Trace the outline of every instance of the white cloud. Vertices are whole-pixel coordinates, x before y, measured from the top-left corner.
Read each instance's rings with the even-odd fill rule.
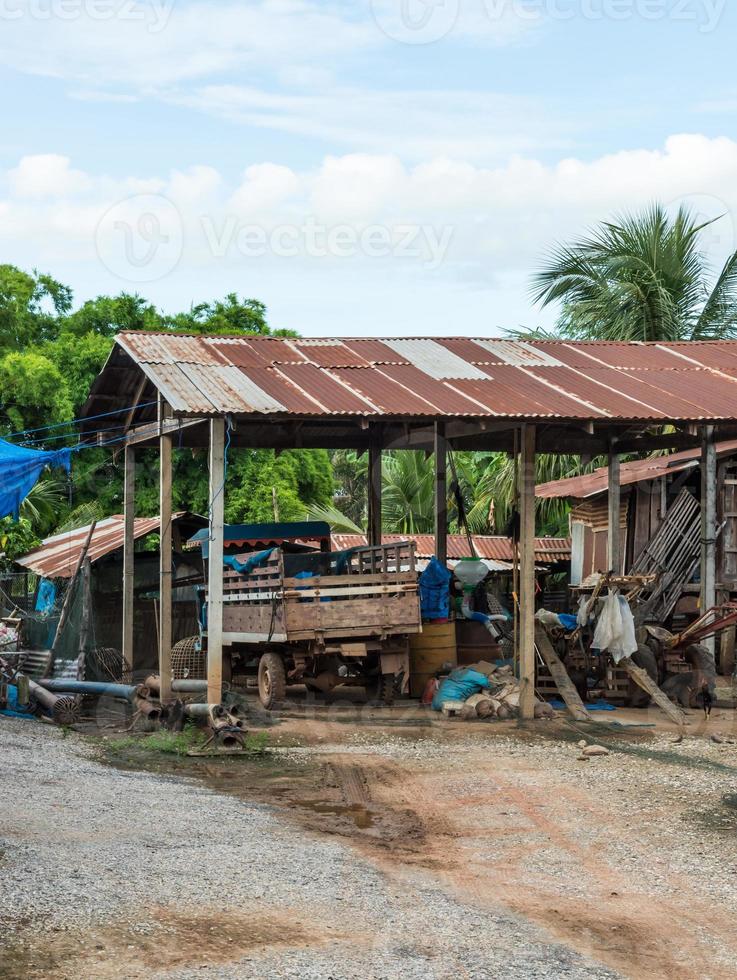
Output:
[[[189,297],[195,282],[199,297],[217,294],[223,281],[258,296],[261,282],[277,283],[290,294],[303,277],[338,319],[335,281],[350,282],[351,305],[377,304],[385,288],[395,294],[431,288],[440,317],[444,301],[446,322],[452,322],[459,294],[476,291],[489,296],[489,318],[496,319],[495,293],[518,297],[512,325],[533,320],[523,285],[553,241],[580,236],[590,225],[624,209],[636,209],[657,198],[672,206],[685,202],[705,218],[726,214],[707,234],[706,245],[715,264],[737,247],[737,141],[694,134],[672,136],[661,148],[624,151],[588,161],[569,157],[550,165],[532,157],[511,156],[500,167],[479,167],[471,162],[438,157],[410,167],[393,155],[352,154],[326,157],[317,168],[302,171],[273,162],[249,163],[235,184],[209,164],[167,174],[118,179],[74,170],[67,158],[51,154],[25,158],[0,178],[1,260],[47,268],[59,276],[71,260],[97,270],[107,289],[131,288],[131,282],[111,281],[94,248],[99,221],[117,204],[134,232],[155,237],[157,229],[137,220],[135,195],[160,195],[175,205],[183,252],[165,284],[147,283],[146,292],[155,299],[159,290]],[[428,249],[373,257],[360,247],[349,257],[310,252],[305,226],[318,226],[338,237],[352,232],[355,238],[376,227],[396,246],[414,227],[422,244],[449,233],[439,264],[428,263]],[[268,249],[257,257],[242,251],[238,233],[254,224],[263,236],[294,230],[297,244],[293,254],[275,255]],[[116,225],[107,230],[106,247],[111,249]],[[315,315],[325,328],[331,316]],[[481,325],[468,324],[471,333]]]

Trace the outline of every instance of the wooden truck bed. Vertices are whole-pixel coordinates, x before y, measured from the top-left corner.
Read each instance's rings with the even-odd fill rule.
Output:
[[[275,550],[265,563],[247,575],[227,568],[224,573],[223,637],[225,643],[289,642],[293,641],[380,638],[419,632],[421,625],[417,576],[415,568],[414,543],[402,543],[354,549],[347,552],[294,555]],[[312,566],[306,577],[290,573],[300,565]]]

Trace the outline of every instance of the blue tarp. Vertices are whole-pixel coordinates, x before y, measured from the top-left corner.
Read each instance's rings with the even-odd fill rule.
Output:
[[[17,702],[17,686],[9,684],[7,688],[7,708],[0,711],[0,715],[4,715],[13,717],[30,718],[34,717],[33,713],[24,708],[19,708]]]
[[[236,556],[224,556],[223,560],[223,564],[244,575],[248,575],[252,570],[265,564],[275,549],[273,548],[262,551],[252,554],[245,562],[241,562]]]
[[[37,481],[43,469],[60,467],[70,471],[72,448],[66,448],[53,451],[42,451],[14,445],[0,438],[0,518],[8,516],[18,517],[20,505]]]
[[[448,569],[433,556],[419,578],[422,619],[446,619],[449,614],[449,583],[452,576]]]
[[[443,702],[453,700],[464,701],[473,695],[490,688],[489,678],[483,674],[467,667],[462,667],[454,669],[449,676],[442,681],[432,701],[432,708],[437,711],[442,710]]]

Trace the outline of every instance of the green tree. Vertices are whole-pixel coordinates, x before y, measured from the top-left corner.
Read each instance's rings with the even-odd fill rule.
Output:
[[[101,337],[111,338],[121,330],[155,330],[164,328],[164,321],[157,308],[140,296],[126,293],[122,293],[114,297],[102,295],[87,301],[78,309],[64,317],[60,327],[64,332],[81,337],[92,333]]]
[[[532,293],[534,300],[543,304],[562,303],[557,332],[568,338],[622,341],[674,341],[711,339],[734,336],[737,329],[737,251],[730,256],[714,282],[710,280],[706,261],[700,249],[700,235],[709,222],[699,225],[687,209],[681,208],[673,218],[658,203],[640,214],[626,214],[616,221],[602,223],[589,236],[577,242],[556,246],[543,270],[533,278]]]
[[[73,405],[75,417],[86,400],[93,381],[104,365],[112,347],[112,341],[106,336],[91,331],[82,335],[67,332],[63,332],[55,340],[47,342],[40,348],[40,352],[57,367],[63,377],[66,390]]]
[[[4,264],[0,266],[0,352],[19,351],[54,337],[58,331],[59,317],[67,313],[72,305],[72,293],[70,289],[47,275],[36,272],[26,273],[12,265]]]
[[[0,425],[5,431],[14,432],[67,421],[73,417],[73,406],[65,380],[59,368],[48,358],[39,353],[25,352],[21,353],[9,353],[0,358]]]
[[[267,322],[265,305],[256,299],[240,299],[236,293],[228,293],[224,299],[192,306],[189,311],[166,318],[166,325],[175,330],[206,334],[245,334],[270,335],[271,331]]]

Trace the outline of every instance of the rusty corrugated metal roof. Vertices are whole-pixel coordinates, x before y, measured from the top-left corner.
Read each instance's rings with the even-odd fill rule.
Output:
[[[215,337],[125,332],[117,335],[117,343],[134,359],[179,415],[258,415],[459,416],[478,417],[655,420],[717,420],[737,418],[737,342],[641,343],[541,341],[459,338],[339,339],[333,338]]]
[[[88,534],[90,525],[82,527],[46,538],[39,547],[24,556],[15,559],[16,563],[45,578],[70,578],[74,572]],[[98,522],[92,536],[88,553],[89,558],[92,564],[106,555],[123,547],[124,539],[124,515],[114,515]],[[160,524],[159,516],[147,518],[135,518],[134,535],[137,540],[156,531]],[[175,522],[186,516],[186,512],[176,512],[171,519]]]
[[[622,486],[634,484],[659,478],[666,475],[679,472],[698,465],[701,453],[700,449],[692,449],[664,456],[658,456],[622,463],[620,469],[620,481]],[[601,467],[588,474],[549,482],[536,486],[536,497],[548,499],[559,498],[584,499],[595,496],[608,490],[608,467]],[[723,457],[737,454],[737,439],[717,443],[716,449],[718,456]]]
[[[511,539],[501,536],[474,535],[472,538],[478,557],[492,561],[509,562],[513,560],[513,544]],[[569,560],[571,556],[571,539],[559,538],[535,538],[535,562],[540,563],[550,563]],[[418,558],[431,558],[435,553],[435,537],[430,534],[383,534],[382,543],[388,544],[404,541],[413,541],[416,546],[416,554]],[[466,536],[459,534],[449,534],[447,542],[449,560],[472,557]],[[340,550],[367,545],[366,535],[333,533],[331,537],[333,550]]]

